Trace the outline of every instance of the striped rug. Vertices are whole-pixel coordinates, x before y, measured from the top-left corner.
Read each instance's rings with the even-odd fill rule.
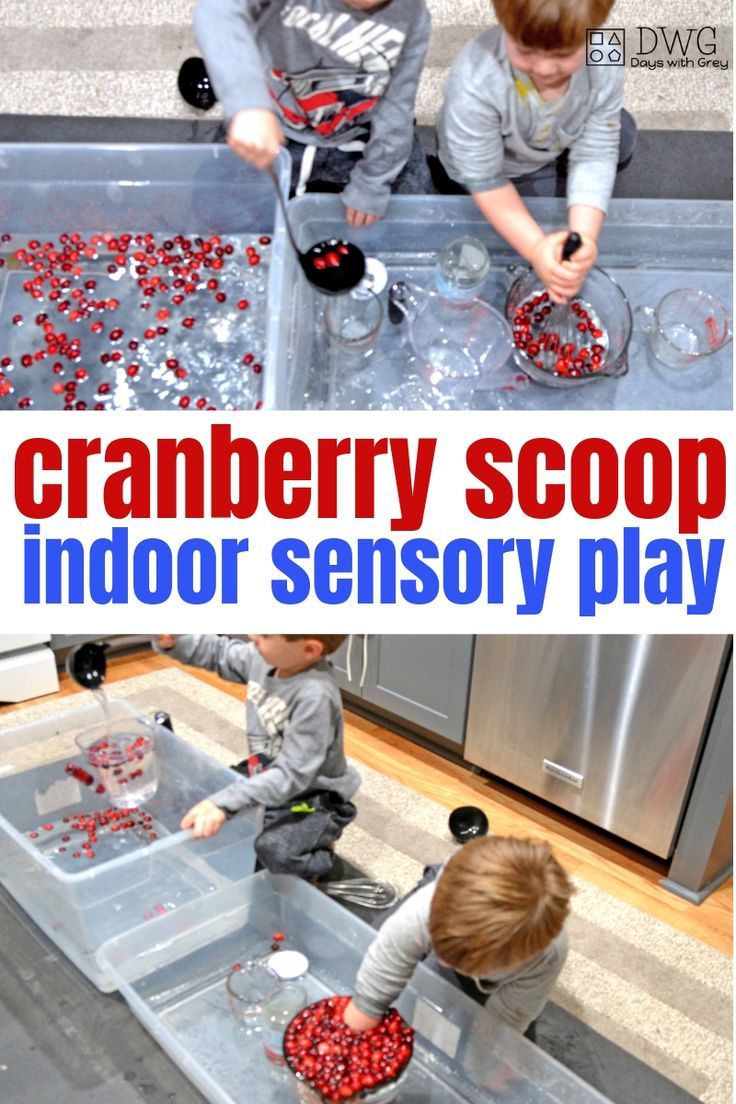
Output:
[[[154,4],[131,0],[102,3],[97,0],[0,0],[0,71],[0,113],[75,116],[114,116],[160,118],[198,118],[202,114],[184,104],[177,92],[176,76],[183,59],[198,52],[190,25],[194,0],[159,0]],[[642,128],[709,130],[730,130],[732,75],[729,70],[696,67],[684,69],[626,69],[626,103]],[[433,34],[417,102],[418,122],[433,125],[449,65],[463,44],[494,22],[490,0],[427,0],[433,19]],[[638,49],[638,25],[674,29],[715,25],[719,57],[730,61],[732,12],[730,0],[711,0],[704,5],[693,0],[618,0],[608,24],[625,29],[630,49]]]
[[[554,1003],[706,1104],[731,1104],[731,1058],[732,962],[727,957],[578,878],[569,928],[571,953],[552,997]],[[340,840],[339,851],[345,858],[370,875],[392,882],[403,892],[415,885],[425,864],[443,860],[454,848],[447,829],[447,810],[404,785],[372,769],[360,766],[363,783],[356,799],[360,815]],[[243,756],[244,708],[237,700],[175,667],[115,683],[113,696],[126,698],[145,711],[168,710],[178,734],[226,764]],[[90,703],[88,695],[82,693],[68,698],[52,698],[25,710],[0,712],[0,731]]]

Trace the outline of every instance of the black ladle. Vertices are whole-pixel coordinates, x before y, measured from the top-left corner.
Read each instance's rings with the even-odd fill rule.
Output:
[[[479,808],[472,806],[462,806],[454,809],[449,816],[448,825],[453,838],[459,843],[465,843],[471,839],[486,835],[489,830],[489,823],[486,814]]]
[[[66,660],[66,668],[68,673],[79,686],[85,689],[92,690],[98,689],[105,679],[106,673],[106,662],[105,651],[108,645],[88,642],[75,646],[68,654]]]
[[[366,263],[364,252],[352,243],[334,238],[318,242],[304,253],[298,247],[290,225],[285,203],[273,165],[269,166],[267,170],[274,186],[284,219],[287,235],[308,281],[322,292],[328,294],[340,294],[348,292],[358,285],[365,275]]]
[[[179,91],[185,101],[192,106],[203,111],[208,111],[216,104],[217,98],[212,87],[204,62],[201,58],[193,56],[186,59],[180,68],[177,81]]]

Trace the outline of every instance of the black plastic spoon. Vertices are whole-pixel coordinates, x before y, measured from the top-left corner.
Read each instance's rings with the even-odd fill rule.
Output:
[[[325,294],[340,294],[348,292],[358,285],[365,275],[366,261],[364,253],[355,245],[340,239],[333,238],[316,243],[307,252],[302,252],[298,247],[290,225],[285,203],[273,165],[266,169],[274,186],[284,219],[287,235],[308,281]]]

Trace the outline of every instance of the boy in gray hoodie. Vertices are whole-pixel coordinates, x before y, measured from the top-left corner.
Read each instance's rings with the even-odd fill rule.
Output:
[[[153,648],[185,663],[217,672],[224,679],[247,684],[246,719],[249,757],[238,768],[244,776],[188,810],[180,825],[200,838],[216,834],[229,816],[246,807],[265,806],[263,828],[254,845],[260,864],[274,873],[289,873],[313,880],[328,874],[333,862],[333,845],[357,814],[351,799],[361,783],[359,773],[347,763],[343,743],[343,710],[339,691],[327,656],[340,646],[345,636],[288,636],[252,634],[248,642],[214,635],[157,636]]]
[[[227,0],[198,0],[194,14],[195,30],[215,92],[222,103],[228,126],[228,142],[238,155],[262,170],[270,166],[287,137],[294,160],[301,160],[298,193],[311,175],[342,184],[347,221],[354,226],[368,225],[385,214],[392,187],[410,159],[416,172],[426,171],[426,163],[414,134],[413,113],[418,83],[429,41],[430,19],[424,0]],[[411,190],[429,190],[415,182]]]
[[[544,1007],[567,956],[567,938],[564,928],[573,887],[568,877],[546,843],[517,838],[490,836],[467,843],[440,869],[428,867],[422,882],[382,924],[379,933],[367,952],[357,975],[355,994],[344,1013],[345,1022],[356,1032],[373,1028],[408,983],[416,965],[428,955],[434,954],[434,967],[516,1031],[525,1034]]]
[[[624,68],[616,65],[586,65],[586,31],[603,25],[613,7],[613,0],[492,0],[500,24],[469,42],[453,62],[438,123],[439,158],[448,178],[470,193],[489,222],[535,270],[555,302],[564,302],[577,293],[597,258],[597,244],[619,163],[627,161],[633,151],[636,129],[632,117],[622,111]],[[520,195],[556,195],[557,180],[567,167],[568,229],[546,234],[528,210]],[[569,230],[580,234],[584,242],[568,262],[561,262],[561,248]],[[567,153],[566,167],[560,160]]]

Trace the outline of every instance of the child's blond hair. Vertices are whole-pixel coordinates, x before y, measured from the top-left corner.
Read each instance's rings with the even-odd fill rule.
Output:
[[[310,640],[315,640],[322,644],[324,655],[331,655],[347,638],[347,634],[343,635],[329,635],[303,634],[301,635],[285,635],[284,637],[287,641]]]
[[[569,901],[573,888],[569,878],[546,843],[516,838],[489,836],[466,843],[449,861],[440,874],[431,904],[429,930],[434,952],[438,959],[466,976],[481,977],[534,958],[544,950],[561,931],[569,910]]]
[[[497,19],[503,28],[515,41],[530,49],[542,51],[560,51],[575,50],[586,42],[586,30],[603,26],[616,0],[492,0]]]

